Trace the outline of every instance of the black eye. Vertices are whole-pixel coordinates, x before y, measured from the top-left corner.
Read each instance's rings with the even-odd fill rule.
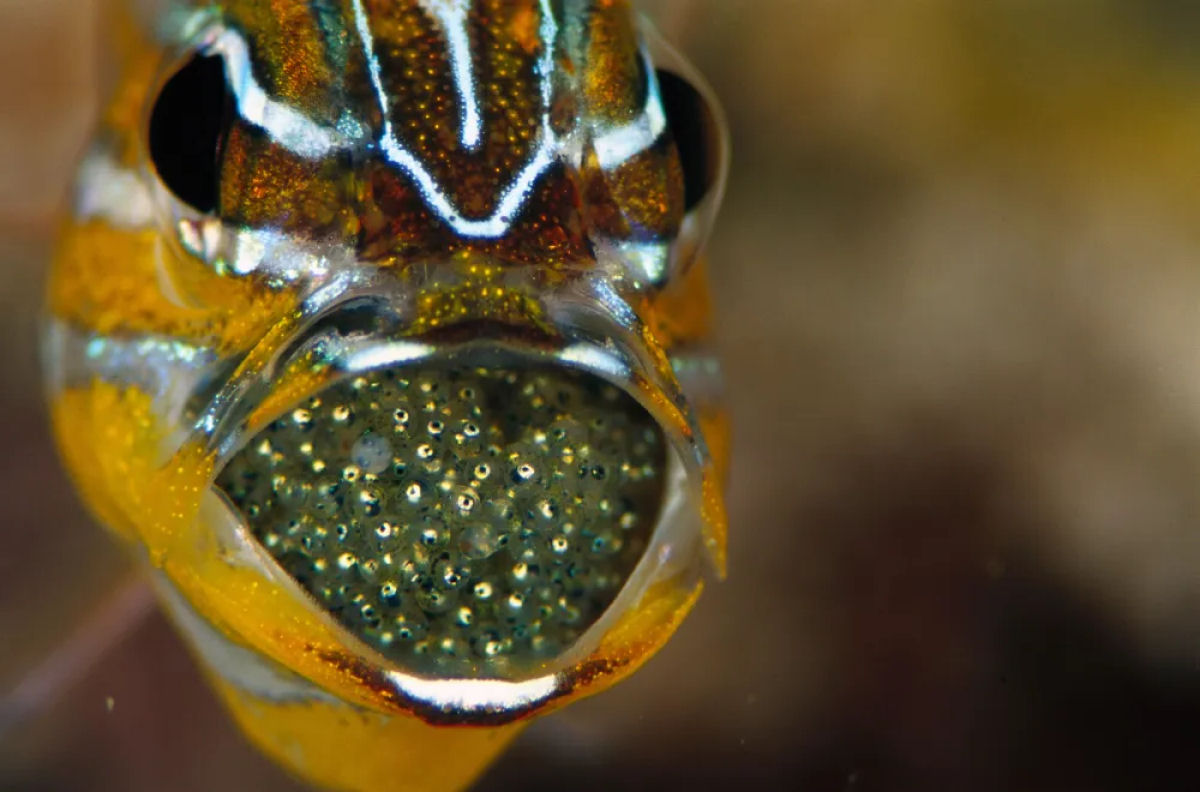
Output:
[[[716,181],[720,165],[718,161],[720,132],[716,118],[704,98],[688,81],[669,71],[658,69],[657,77],[665,114],[679,153],[685,182],[685,204],[687,212],[693,210],[703,199]]]
[[[151,158],[161,180],[179,199],[203,213],[215,212],[218,202],[220,159],[233,117],[233,101],[225,78],[223,61],[220,57],[197,55],[167,81],[155,102],[149,122],[149,147]]]

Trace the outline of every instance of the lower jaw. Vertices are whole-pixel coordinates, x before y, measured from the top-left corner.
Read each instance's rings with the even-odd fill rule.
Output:
[[[491,727],[459,728],[431,725],[413,717],[387,715],[366,711],[340,702],[312,701],[301,705],[259,697],[220,680],[214,680],[215,687],[241,729],[264,753],[309,782],[330,790],[395,790],[399,792],[437,792],[467,788],[528,724],[524,721]]]

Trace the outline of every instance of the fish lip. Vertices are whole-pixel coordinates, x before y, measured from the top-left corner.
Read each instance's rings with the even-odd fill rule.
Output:
[[[554,289],[544,289],[539,268],[530,268],[519,276],[537,300],[529,310],[538,312],[511,322],[473,317],[416,332],[419,315],[416,295],[427,283],[403,283],[404,274],[359,269],[315,286],[301,303],[295,328],[285,339],[264,340],[246,356],[267,360],[257,371],[238,366],[206,404],[193,406],[199,415],[192,437],[217,454],[219,468],[234,454],[239,443],[262,428],[244,425],[256,407],[264,401],[283,372],[310,354],[316,354],[333,374],[326,384],[386,366],[446,363],[487,366],[531,364],[574,369],[600,377],[636,399],[673,440],[677,439],[689,472],[697,473],[709,463],[708,450],[693,408],[662,351],[650,348],[652,335],[630,303],[606,275],[595,273],[569,278]],[[377,322],[373,328],[342,331],[335,324],[355,311],[372,311]],[[426,279],[444,279],[444,273],[434,273]]]
[[[645,409],[678,452],[687,472],[698,476],[708,462],[707,449],[695,419],[673,373],[653,369],[636,349],[637,340],[608,335],[602,339],[543,336],[529,333],[527,329],[478,322],[457,340],[391,334],[344,337],[312,336],[258,375],[260,388],[241,387],[235,397],[240,404],[222,403],[226,416],[201,418],[200,424],[214,424],[205,444],[217,453],[217,471],[267,424],[294,407],[297,402],[340,381],[384,369],[456,366],[470,368],[557,368],[577,371],[600,378],[631,396]],[[321,356],[330,376],[311,392],[297,395],[274,414],[257,415],[251,424],[251,415],[270,393],[281,372],[313,352]]]
[[[247,441],[306,396],[296,392],[271,415],[257,409],[275,392],[286,369],[317,352],[328,373],[307,395],[365,372],[400,366],[466,365],[569,368],[599,377],[631,395],[658,424],[668,445],[668,481],[663,504],[645,552],[615,600],[573,645],[526,679],[431,678],[403,671],[335,622],[332,626],[343,639],[343,647],[326,660],[343,667],[376,697],[432,723],[485,725],[508,722],[531,714],[592,684],[595,674],[588,671],[608,662],[594,653],[617,618],[633,609],[652,585],[664,580],[696,580],[703,565],[703,480],[711,465],[698,421],[664,355],[651,348],[653,338],[625,298],[602,276],[574,278],[557,291],[537,292],[544,322],[517,324],[471,320],[424,333],[414,333],[415,299],[411,282],[403,289],[398,281],[405,273],[357,271],[314,286],[303,300],[297,320],[288,334],[263,341],[246,355],[265,361],[259,368],[240,363],[201,410],[192,438],[215,456],[209,491],[220,494],[213,481]],[[332,620],[253,538],[237,511],[227,506],[267,577],[293,588],[316,615]],[[338,322],[357,309],[376,314],[374,323]],[[673,491],[676,495],[672,512],[666,506]],[[241,641],[256,646],[251,636],[240,636]],[[268,650],[263,657],[278,661]]]

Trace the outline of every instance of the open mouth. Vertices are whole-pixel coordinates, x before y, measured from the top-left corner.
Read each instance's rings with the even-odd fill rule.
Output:
[[[667,450],[660,427],[632,397],[594,375],[558,368],[477,368],[445,367],[384,369],[337,383],[273,422],[231,459],[216,481],[261,544],[314,599],[353,634],[403,669],[419,674],[473,678],[514,678],[536,672],[571,646],[611,606],[648,546],[663,501]]]

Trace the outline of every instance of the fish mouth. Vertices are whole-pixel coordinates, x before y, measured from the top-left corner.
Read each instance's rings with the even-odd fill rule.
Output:
[[[214,483],[260,545],[314,601],[352,635],[402,671],[430,678],[520,679],[545,671],[605,615],[629,582],[649,546],[667,494],[668,443],[657,421],[632,396],[591,371],[538,361],[448,359],[378,365],[347,376],[310,395],[252,435],[222,468]]]

